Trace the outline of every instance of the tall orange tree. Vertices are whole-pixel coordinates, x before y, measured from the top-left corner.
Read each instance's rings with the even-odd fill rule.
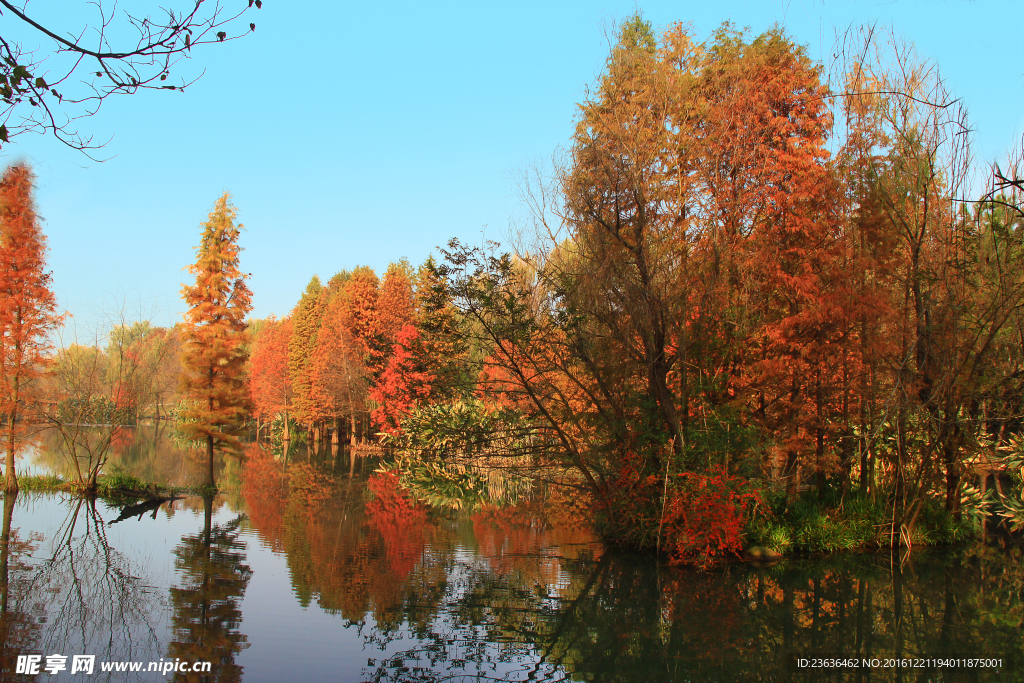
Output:
[[[357,414],[366,411],[367,373],[363,360],[363,348],[354,337],[347,322],[348,310],[344,292],[339,290],[328,299],[314,354],[311,361],[311,401],[322,419],[333,419],[340,439],[341,426],[340,420],[346,417],[350,420],[350,438],[355,446]]]
[[[48,346],[48,333],[55,328],[58,319],[55,315],[55,298],[49,287],[51,278],[44,270],[46,246],[45,237],[39,227],[32,200],[32,173],[26,165],[18,164],[7,169],[0,181],[0,413],[4,418],[3,435],[6,453],[6,492],[17,492],[18,486],[14,465],[14,457],[19,444],[19,419],[25,406],[30,400],[30,381],[39,374],[44,353]]]
[[[182,380],[187,407],[178,414],[182,430],[195,440],[205,441],[207,458],[206,485],[215,487],[213,466],[215,449],[237,451],[240,447],[237,436],[248,409],[249,396],[245,380],[246,343],[247,339],[245,316],[251,309],[251,293],[245,283],[247,275],[239,270],[239,247],[237,243],[242,225],[236,223],[236,210],[226,193],[219,199],[204,226],[196,261],[189,269],[196,277],[195,285],[183,285],[182,294],[189,307],[186,317],[182,360],[183,370]]]
[[[284,418],[283,435],[284,440],[290,440],[288,420],[293,398],[292,385],[288,370],[289,346],[292,335],[292,318],[287,317],[279,321],[272,316],[266,320],[262,331],[255,343],[249,366],[249,386],[253,404],[254,414],[271,420],[280,414]]]

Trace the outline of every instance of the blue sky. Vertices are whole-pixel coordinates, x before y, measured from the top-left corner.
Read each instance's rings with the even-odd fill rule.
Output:
[[[27,160],[37,173],[37,204],[50,245],[49,263],[60,304],[83,327],[121,310],[166,326],[181,318],[180,289],[204,220],[220,194],[230,190],[244,225],[242,267],[251,274],[255,317],[288,313],[313,273],[325,277],[364,263],[382,273],[388,263],[405,256],[416,265],[453,237],[478,243],[482,237],[501,240],[520,205],[515,177],[528,167],[546,160],[570,139],[577,105],[602,71],[614,25],[638,9],[658,30],[675,21],[690,22],[701,38],[727,20],[758,33],[778,23],[817,60],[829,55],[836,30],[861,22],[892,26],[938,65],[951,91],[967,103],[975,130],[975,154],[982,163],[1003,158],[1024,134],[1024,3],[978,0],[637,2],[365,3],[265,0],[263,8],[244,20],[257,22],[257,31],[246,39],[200,51],[178,71],[203,77],[185,93],[152,92],[107,101],[98,115],[81,123],[82,130],[110,140],[99,164],[40,135],[23,135],[0,151],[3,161]]]

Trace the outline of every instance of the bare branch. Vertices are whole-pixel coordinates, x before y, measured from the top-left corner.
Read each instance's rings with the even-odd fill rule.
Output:
[[[74,121],[96,114],[107,96],[134,94],[141,90],[185,91],[198,77],[170,81],[171,73],[183,59],[190,59],[194,47],[236,40],[255,31],[255,23],[240,24],[241,17],[253,7],[262,8],[262,0],[251,0],[238,11],[228,12],[218,1],[190,0],[185,11],[162,7],[163,17],[137,16],[114,9],[107,14],[101,2],[94,2],[98,18],[75,33],[61,34],[28,15],[26,4],[19,8],[9,0],[0,0],[0,16],[6,11],[27,34],[39,36],[39,44],[32,46],[10,36],[18,27],[5,26],[4,35],[0,36],[0,147],[24,132],[50,133],[67,146],[87,153],[106,144],[78,131]],[[111,35],[127,30],[136,34],[134,38],[118,38],[116,46]]]

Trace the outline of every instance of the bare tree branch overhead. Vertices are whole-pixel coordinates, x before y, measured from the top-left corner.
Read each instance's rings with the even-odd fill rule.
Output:
[[[159,7],[155,14],[137,14],[118,9],[117,4],[95,0],[87,3],[91,18],[75,26],[73,31],[55,25],[54,12],[42,20],[29,1],[0,0],[0,148],[22,132],[52,133],[62,143],[87,153],[105,145],[77,128],[77,120],[96,114],[106,98],[113,95],[134,94],[141,90],[183,91],[200,76],[172,77],[181,60],[191,58],[194,47],[235,40],[255,31],[255,23],[245,23],[243,16],[252,8],[261,9],[263,0],[228,0],[229,7],[217,0],[189,0],[180,7]]]

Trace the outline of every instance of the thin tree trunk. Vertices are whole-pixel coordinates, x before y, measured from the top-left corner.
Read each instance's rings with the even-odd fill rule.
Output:
[[[212,435],[207,435],[207,463],[208,465],[205,485],[214,489],[216,488],[214,477],[214,441]]]
[[[14,465],[16,445],[16,440],[15,436],[17,409],[19,399],[20,383],[20,377],[15,373],[12,391],[11,409],[7,416],[6,473],[5,490],[9,493],[16,493],[19,488]]]
[[[16,493],[18,490],[18,483],[14,467],[15,446],[14,423],[14,416],[12,412],[7,418],[6,470],[5,491],[9,493]]]

